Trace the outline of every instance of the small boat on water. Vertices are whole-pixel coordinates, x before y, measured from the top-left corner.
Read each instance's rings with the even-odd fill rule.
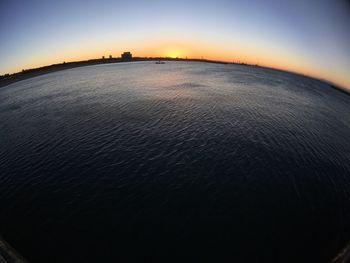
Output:
[[[165,64],[165,62],[163,61],[159,61],[161,60],[155,62],[157,63],[154,64]]]

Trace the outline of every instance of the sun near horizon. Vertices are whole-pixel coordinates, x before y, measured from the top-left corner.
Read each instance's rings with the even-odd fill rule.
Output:
[[[69,61],[76,61],[97,58],[110,55],[117,56],[125,50],[130,50],[137,56],[151,57],[157,56],[174,58],[178,57],[201,58],[230,62],[234,61],[260,65],[294,72],[329,81],[341,86],[350,91],[350,32],[347,27],[350,23],[350,4],[347,0],[335,1],[326,0],[321,3],[315,0],[306,2],[285,0],[277,4],[272,0],[263,3],[259,1],[229,1],[225,0],[213,1],[166,1],[154,0],[145,2],[137,0],[117,2],[109,1],[90,1],[86,4],[80,1],[34,2],[4,0],[0,7],[0,21],[3,26],[0,50],[0,74],[12,73],[31,68]]]
[[[345,262],[350,256],[350,0],[32,0],[0,0],[0,262],[70,263],[125,262],[241,262],[280,263]]]

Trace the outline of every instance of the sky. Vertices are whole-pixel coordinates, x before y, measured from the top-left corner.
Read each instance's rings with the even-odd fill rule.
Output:
[[[124,51],[131,51],[134,56],[163,56],[213,59],[227,61],[237,61],[277,68],[315,77],[332,82],[350,91],[350,0],[247,0],[243,1],[233,0],[143,0],[114,1],[92,0],[0,0],[0,74],[13,73],[25,69],[57,63],[95,58],[108,55],[119,56]]]

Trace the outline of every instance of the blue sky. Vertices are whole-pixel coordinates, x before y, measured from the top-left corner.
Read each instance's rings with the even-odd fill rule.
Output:
[[[232,0],[201,1],[181,0],[175,1],[157,0],[101,1],[77,0],[47,1],[1,0],[0,5],[0,74],[19,71],[23,68],[42,66],[48,64],[90,58],[110,54],[119,55],[122,50],[130,49],[135,54],[152,56],[166,54],[164,50],[173,50],[168,52],[190,57],[204,57],[229,61],[238,60],[295,71],[332,81],[350,89],[350,1],[344,0],[293,0],[238,1]]]

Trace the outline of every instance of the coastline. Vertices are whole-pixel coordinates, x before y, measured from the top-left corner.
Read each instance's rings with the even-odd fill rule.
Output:
[[[212,63],[219,64],[223,64],[240,65],[252,67],[256,67],[269,69],[284,72],[310,78],[327,84],[331,87],[350,96],[350,92],[346,89],[335,84],[327,81],[304,75],[299,73],[263,66],[241,63],[218,61],[216,60],[184,58],[153,57],[133,57],[131,60],[127,60],[120,58],[113,58],[93,59],[82,61],[66,62],[30,69],[24,70],[20,72],[0,76],[0,88],[4,87],[17,82],[28,79],[38,76],[59,71],[80,67],[98,65],[102,64],[117,63],[133,62],[148,61],[171,61],[194,62]]]
[[[129,62],[152,61],[177,61],[200,62],[215,63],[224,64],[228,64],[230,63],[219,61],[208,60],[202,59],[193,59],[171,58],[146,58],[136,57],[129,60],[125,60],[121,58],[90,59],[92,60],[70,62],[66,62],[58,64],[54,64],[37,68],[29,69],[19,72],[7,75],[0,76],[0,88],[4,87],[17,82],[23,80],[46,74],[68,69],[79,67],[89,66],[102,64],[117,63]]]

